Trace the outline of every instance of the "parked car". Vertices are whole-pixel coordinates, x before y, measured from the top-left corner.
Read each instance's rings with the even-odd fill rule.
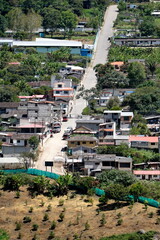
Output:
[[[70,133],[67,133],[67,132],[63,134],[62,139],[65,140],[69,138],[70,137]]]
[[[59,133],[61,131],[61,127],[59,126],[54,126],[53,129],[53,133]]]
[[[63,122],[67,122],[68,120],[68,116],[66,115],[64,116],[63,117]]]

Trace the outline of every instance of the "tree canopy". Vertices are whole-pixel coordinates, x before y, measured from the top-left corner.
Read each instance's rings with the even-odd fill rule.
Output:
[[[158,113],[160,109],[160,89],[157,85],[157,87],[153,86],[154,87],[150,86],[149,87],[145,87],[137,88],[135,92],[126,97],[123,103],[123,106],[129,106],[132,111],[138,111],[136,112],[146,115],[144,114]]]

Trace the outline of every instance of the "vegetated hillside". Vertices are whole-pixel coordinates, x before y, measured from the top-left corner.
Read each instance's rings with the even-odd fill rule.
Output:
[[[70,35],[72,31],[75,27],[78,21],[78,19],[87,20],[88,27],[92,27],[94,30],[97,29],[103,18],[103,14],[107,5],[108,5],[108,0],[91,1],[91,0],[77,0],[46,0],[48,1],[40,0],[23,0],[9,1],[5,0],[0,2],[0,36],[5,36],[5,31],[8,29],[14,31],[14,37],[21,39],[28,37],[31,37],[33,32],[40,27],[43,26],[45,30],[50,28],[51,37],[56,30],[60,28],[65,29],[64,36]],[[29,32],[31,34],[25,34]]]
[[[91,196],[76,194],[72,190],[66,195],[62,197],[53,197],[52,199],[43,195],[39,195],[36,197],[32,198],[28,194],[26,187],[21,187],[19,192],[6,191],[0,190],[1,197],[0,206],[0,228],[5,229],[10,236],[10,240],[21,239],[39,239],[43,240],[50,239],[55,235],[55,239],[65,240],[68,239],[100,239],[100,238],[117,234],[136,232],[141,229],[148,231],[150,230],[159,231],[160,218],[157,214],[157,209],[149,206],[145,207],[143,204],[137,203],[130,205],[122,201],[118,206],[114,201],[110,201],[105,205],[99,205],[99,198],[96,196]],[[124,240],[129,238],[120,238]]]

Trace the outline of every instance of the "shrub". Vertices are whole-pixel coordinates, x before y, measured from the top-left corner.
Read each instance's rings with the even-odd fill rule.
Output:
[[[30,207],[29,212],[30,213],[34,212],[33,211],[33,207]]]
[[[63,206],[64,205],[64,201],[65,200],[61,199],[59,201],[59,206]]]
[[[53,230],[56,228],[56,222],[54,221],[52,221],[50,229]]]
[[[42,199],[40,205],[42,208],[45,204],[43,200]]]
[[[23,223],[27,223],[31,222],[31,218],[29,216],[25,216],[23,219]]]
[[[48,212],[51,211],[52,207],[50,203],[47,207],[47,210]]]
[[[148,201],[145,200],[144,203],[144,209],[147,210],[148,206]]]
[[[102,216],[100,220],[100,226],[104,226],[106,223],[106,218],[105,214],[102,214]]]
[[[51,231],[49,237],[48,235],[48,240],[51,240],[55,238],[55,235],[53,231]]]
[[[117,218],[120,219],[122,215],[120,211],[117,215]]]
[[[49,220],[49,217],[47,213],[46,212],[43,218],[43,221],[45,221]]]
[[[153,218],[154,213],[152,212],[151,211],[148,215],[149,218]]]
[[[117,223],[117,227],[118,226],[122,225],[123,221],[122,219],[118,219]]]
[[[39,227],[39,225],[37,224],[33,224],[32,227],[32,231],[37,231]]]
[[[157,218],[155,224],[160,225],[160,218]]]
[[[74,192],[72,192],[70,196],[70,199],[72,199],[76,197],[76,193]]]
[[[66,210],[65,206],[62,211],[63,212],[67,211]]]
[[[60,221],[63,221],[64,217],[64,213],[62,211],[59,216]]]
[[[92,198],[88,198],[90,199],[88,200],[91,205],[93,206],[93,204],[94,200]]]
[[[22,237],[22,235],[20,231],[17,238],[17,239],[21,239]]]
[[[104,205],[106,204],[108,200],[107,199],[105,195],[103,195],[99,198],[99,202]]]
[[[38,240],[37,234],[34,234],[33,238],[31,239],[34,240]]]
[[[20,196],[20,191],[17,191],[16,194],[16,196],[14,197],[19,198]]]
[[[89,226],[88,220],[85,224],[85,229],[83,230],[89,230],[90,228],[90,224]]]
[[[17,231],[21,229],[21,223],[20,222],[16,222],[16,225],[15,230]]]
[[[4,190],[17,191],[19,191],[20,186],[24,185],[23,184],[23,180],[21,176],[20,175],[16,175],[16,174],[14,175],[10,175],[5,177],[4,180],[3,184]]]

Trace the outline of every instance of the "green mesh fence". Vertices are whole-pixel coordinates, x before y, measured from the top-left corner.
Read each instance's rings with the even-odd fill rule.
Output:
[[[160,203],[158,201],[144,197],[140,196],[139,198],[138,196],[138,201],[142,203],[145,203],[145,201],[148,205],[158,208],[160,207]]]
[[[27,170],[25,169],[10,169],[6,170],[0,170],[0,172],[2,172],[6,174],[16,174],[23,173],[27,173]]]
[[[140,196],[139,198],[138,196],[138,202],[143,203],[147,202],[148,205],[158,208],[160,207],[160,203],[158,201],[144,197]],[[95,194],[99,196],[101,196],[105,194],[105,191],[98,188],[93,189],[95,190]],[[129,201],[134,200],[134,196],[133,195],[130,195],[126,196],[126,198],[120,200],[125,201]]]
[[[95,194],[99,196],[105,195],[105,191],[101,189],[97,188],[93,189],[95,190]]]
[[[53,173],[45,171],[34,169],[31,168],[27,169],[16,169],[4,170],[0,170],[6,174],[17,174],[24,173],[32,175],[40,176],[44,176],[52,179],[58,179],[60,175]]]
[[[14,169],[4,170],[0,170],[0,172],[3,172],[7,174],[15,174],[24,173],[32,175],[40,176],[44,176],[53,179],[57,179],[61,176],[60,175],[53,173],[36,169],[28,168],[30,169]],[[160,207],[160,203],[158,201],[151,199],[147,198],[140,196],[142,197],[138,197],[138,202],[143,203],[147,202],[148,205],[158,208]],[[105,191],[101,189],[97,188],[94,188],[95,194],[99,196],[101,196],[105,194]],[[130,195],[129,195],[123,200],[127,201],[125,200],[129,201],[134,200],[134,196]]]

